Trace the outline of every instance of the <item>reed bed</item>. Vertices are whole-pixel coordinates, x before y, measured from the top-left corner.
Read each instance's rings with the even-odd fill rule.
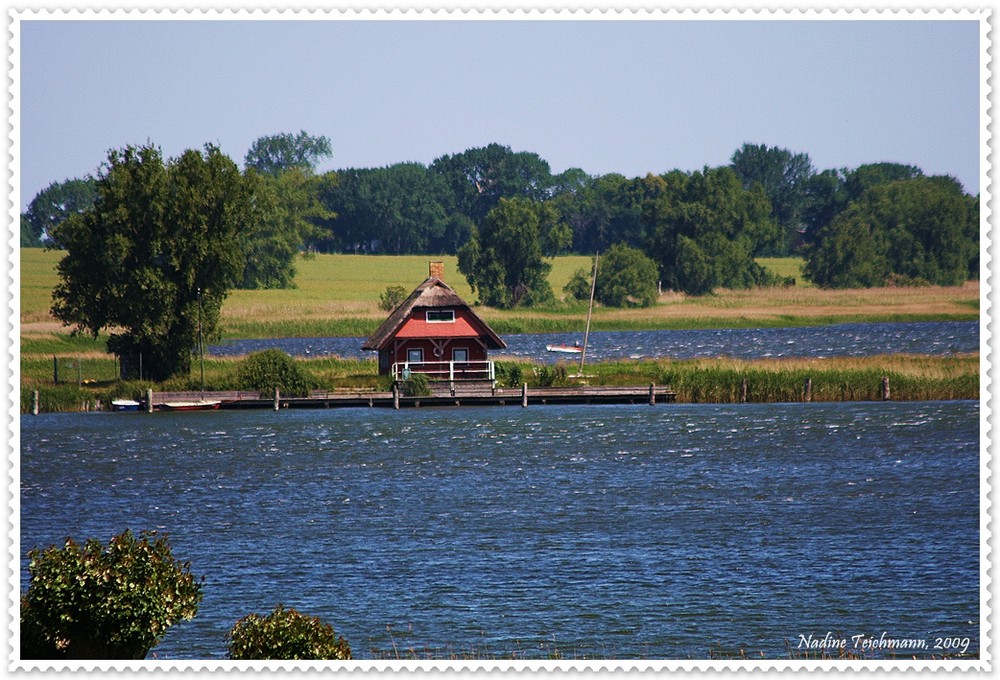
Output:
[[[810,399],[817,402],[882,400],[882,378],[889,378],[890,399],[901,401],[980,399],[980,365],[978,353],[951,356],[895,355],[856,358],[739,360],[727,358],[680,360],[634,360],[599,362],[585,366],[586,378],[573,378],[579,369],[575,363],[543,364],[529,361],[497,360],[497,371],[500,387],[519,387],[524,381],[531,386],[563,386],[580,385],[645,387],[651,383],[672,388],[679,403],[763,403],[804,401],[806,380],[811,380]],[[119,382],[113,356],[95,354],[61,358],[59,385],[54,384],[52,356],[24,354],[21,359],[21,411],[29,410],[32,390],[42,394],[42,411],[79,410],[82,404],[108,403],[114,397],[140,398],[148,387],[160,391],[197,391],[201,389],[201,364],[194,357],[190,374],[157,384]],[[389,378],[378,375],[376,360],[322,357],[297,360],[321,390],[352,389],[366,391],[389,390]],[[205,359],[205,391],[237,390],[236,376],[242,357],[209,357]],[[741,387],[746,380],[745,400]]]

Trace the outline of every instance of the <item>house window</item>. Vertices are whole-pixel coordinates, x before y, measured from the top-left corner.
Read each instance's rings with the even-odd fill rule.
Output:
[[[426,321],[430,323],[446,323],[455,321],[455,314],[454,310],[426,310]]]
[[[469,358],[469,350],[466,348],[455,348],[453,351],[452,361],[457,362],[468,362]]]
[[[408,363],[423,363],[423,348],[412,348],[408,350],[407,355],[407,359]]]

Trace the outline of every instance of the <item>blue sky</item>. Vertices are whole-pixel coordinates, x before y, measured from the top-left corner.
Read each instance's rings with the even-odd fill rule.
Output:
[[[980,47],[977,21],[31,21],[20,23],[21,208],[51,182],[95,173],[111,148],[153,141],[169,157],[214,142],[241,166],[248,147],[260,136],[301,130],[330,138],[334,155],[321,169],[382,166],[406,160],[428,164],[438,157],[495,142],[541,155],[556,172],[577,166],[592,174],[616,172],[629,176],[723,165],[745,141],[808,153],[817,169],[852,167],[871,162],[892,161],[917,165],[929,174],[953,174],[972,194],[980,190]]]

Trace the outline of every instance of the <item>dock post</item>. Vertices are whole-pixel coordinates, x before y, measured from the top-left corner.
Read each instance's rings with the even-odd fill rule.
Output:
[[[33,391],[32,399],[31,414],[37,416],[39,413],[40,396],[38,390]]]
[[[399,389],[398,383],[394,382],[392,388],[393,402],[393,406],[395,410],[399,410],[400,406],[400,402]]]
[[[153,391],[150,387],[146,392],[146,407],[147,413],[153,413]]]
[[[528,407],[528,387],[526,382],[522,384],[522,407]]]
[[[889,377],[886,376],[881,378],[881,397],[884,402],[890,400],[890,384]]]
[[[740,403],[746,403],[747,399],[748,391],[748,379],[744,378],[741,381],[739,396]]]
[[[811,378],[806,378],[804,385],[804,401],[809,402],[811,401],[811,394],[812,382]]]
[[[280,389],[277,387],[275,387],[273,407],[273,410],[277,412],[280,408]]]
[[[650,383],[649,390],[649,400],[648,402],[650,406],[654,406],[656,402],[655,393],[655,383]]]

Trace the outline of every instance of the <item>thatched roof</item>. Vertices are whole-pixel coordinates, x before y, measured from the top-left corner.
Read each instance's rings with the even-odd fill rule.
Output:
[[[361,348],[365,350],[383,350],[395,336],[403,325],[417,309],[438,308],[465,309],[475,320],[481,328],[480,333],[486,340],[487,347],[491,349],[505,349],[506,344],[469,306],[458,294],[439,278],[430,277],[414,290],[408,298],[397,307]]]

